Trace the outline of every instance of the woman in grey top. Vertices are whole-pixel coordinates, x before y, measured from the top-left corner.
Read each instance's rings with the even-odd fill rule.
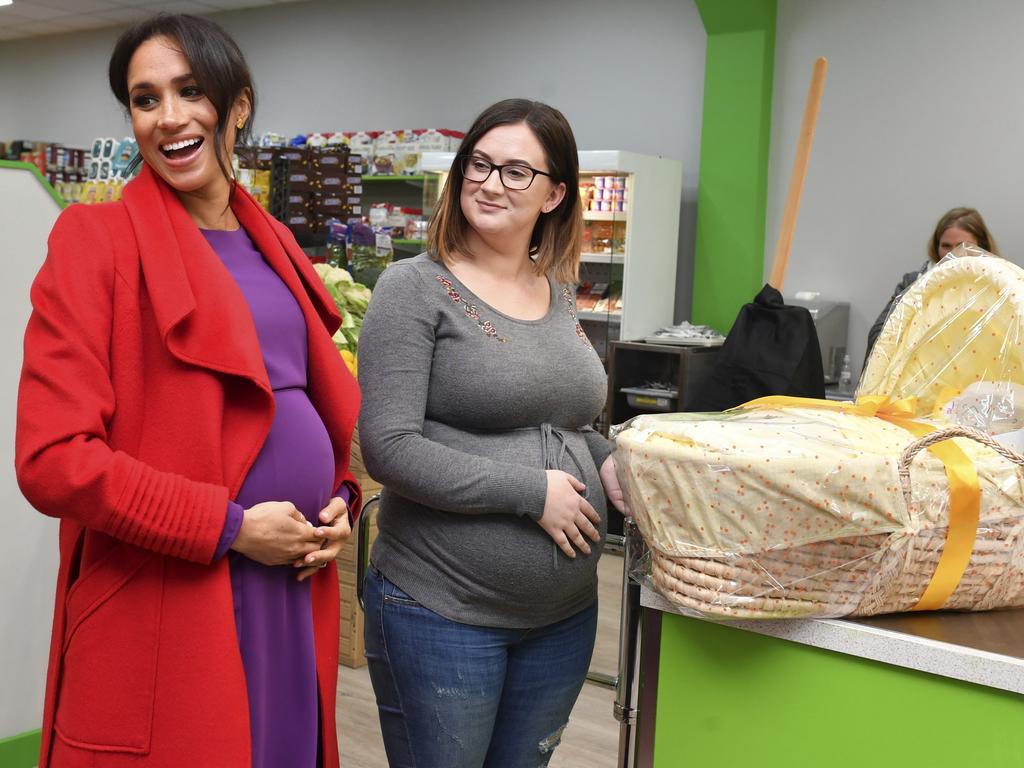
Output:
[[[368,472],[385,485],[377,538],[365,587],[367,655],[390,766],[429,768],[490,768],[546,765],[566,723],[589,666],[596,628],[597,562],[606,525],[605,492],[618,507],[622,499],[607,441],[589,426],[606,401],[604,368],[576,320],[575,295],[582,231],[576,144],[566,118],[549,106],[525,100],[505,100],[485,110],[469,129],[431,222],[428,253],[391,265],[378,282],[361,332],[361,443]]]

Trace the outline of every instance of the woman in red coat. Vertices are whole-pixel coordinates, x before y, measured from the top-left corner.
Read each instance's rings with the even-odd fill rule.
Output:
[[[213,22],[195,17],[160,15],[137,25],[120,37],[110,62],[111,89],[129,112],[144,168],[117,203],[68,207],[52,230],[47,259],[34,282],[18,408],[16,463],[21,489],[38,511],[60,518],[60,562],[43,727],[41,766],[184,766],[331,767],[338,765],[335,711],[339,614],[335,557],[348,535],[359,492],[348,469],[351,435],[358,408],[359,392],[329,337],[341,322],[329,296],[290,233],[233,182],[229,151],[251,123],[255,97],[246,64],[235,43]]]

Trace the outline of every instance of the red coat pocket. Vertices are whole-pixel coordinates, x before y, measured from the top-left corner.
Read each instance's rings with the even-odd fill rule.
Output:
[[[60,739],[74,746],[92,750],[146,754],[150,749],[163,591],[164,559],[154,553],[125,544],[118,544],[84,572],[67,593],[67,618],[60,683],[58,688],[55,730]]]

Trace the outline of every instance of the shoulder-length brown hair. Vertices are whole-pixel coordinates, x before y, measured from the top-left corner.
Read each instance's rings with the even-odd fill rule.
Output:
[[[463,181],[462,158],[471,154],[481,137],[497,126],[522,123],[529,127],[544,149],[552,182],[565,184],[566,192],[560,204],[550,212],[541,214],[532,233],[529,253],[534,259],[534,268],[538,275],[553,274],[556,281],[563,283],[577,282],[583,230],[582,207],[578,191],[579,176],[577,147],[571,127],[561,112],[543,103],[522,99],[507,99],[490,106],[478,116],[467,133],[452,164],[448,178],[430,222],[428,230],[428,251],[432,258],[449,266],[454,253],[472,254],[465,237],[469,225],[463,213],[460,200]]]
[[[946,212],[939,220],[928,244],[928,254],[931,261],[936,262],[945,255],[938,253],[942,235],[948,228],[958,228],[970,233],[976,239],[978,246],[995,255],[999,255],[996,243],[981,215],[975,208],[959,207]]]

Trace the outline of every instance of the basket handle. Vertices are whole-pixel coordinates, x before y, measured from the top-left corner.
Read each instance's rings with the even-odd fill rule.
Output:
[[[958,426],[954,426],[932,432],[914,441],[905,448],[900,457],[898,467],[899,475],[902,488],[908,507],[911,502],[910,467],[913,459],[917,453],[937,443],[956,437],[964,437],[969,438],[985,445],[1012,463],[1024,467],[1024,455],[1019,454],[1000,443],[987,433],[973,428]]]

